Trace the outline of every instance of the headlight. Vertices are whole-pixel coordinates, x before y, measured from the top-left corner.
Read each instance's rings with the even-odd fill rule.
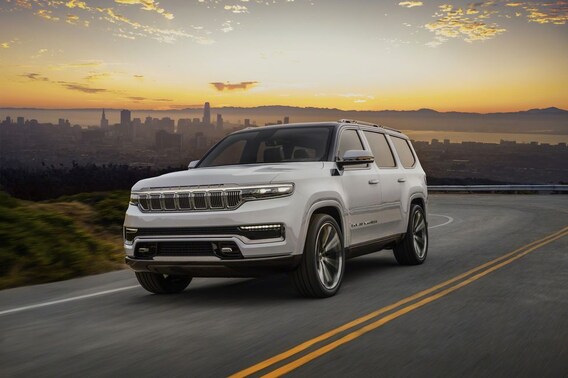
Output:
[[[294,184],[290,183],[291,184],[279,184],[258,186],[250,187],[246,187],[242,189],[242,196],[243,200],[254,200],[274,198],[283,197],[288,196],[292,194],[294,190]]]
[[[131,193],[129,202],[131,205],[138,206],[139,202],[139,194],[135,193]]]
[[[134,228],[130,228],[124,227],[123,230],[123,237],[125,244],[129,245],[133,245],[132,244],[136,235],[138,231],[138,229]]]

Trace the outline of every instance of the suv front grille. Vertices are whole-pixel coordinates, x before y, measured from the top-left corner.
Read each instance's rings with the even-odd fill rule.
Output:
[[[239,190],[224,190],[216,188],[211,190],[201,189],[166,192],[140,193],[138,205],[141,210],[147,212],[182,211],[228,210],[234,209],[238,207],[243,203],[242,192]]]

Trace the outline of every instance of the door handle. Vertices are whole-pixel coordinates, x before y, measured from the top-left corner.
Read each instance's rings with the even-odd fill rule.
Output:
[[[379,183],[379,180],[377,179],[372,179],[367,182],[371,185],[375,185]]]
[[[399,178],[398,181],[399,183],[403,183],[406,182],[406,178]]]

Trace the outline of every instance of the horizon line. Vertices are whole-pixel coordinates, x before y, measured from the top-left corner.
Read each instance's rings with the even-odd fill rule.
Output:
[[[253,109],[275,107],[303,109],[310,109],[327,110],[345,112],[354,112],[358,113],[369,112],[410,112],[429,111],[439,113],[453,113],[476,114],[484,115],[485,114],[494,114],[517,113],[526,112],[536,110],[559,110],[564,112],[568,112],[568,110],[554,106],[539,108],[532,108],[516,110],[491,112],[460,111],[458,110],[440,111],[430,108],[423,108],[408,110],[387,109],[375,110],[371,109],[361,110],[350,109],[346,110],[338,108],[334,108],[307,106],[276,105],[262,105],[246,107],[240,106],[225,106],[217,107],[211,106],[211,109],[225,109],[229,108],[242,109]],[[135,109],[108,107],[80,107],[76,108],[38,107],[4,107],[0,106],[0,110],[34,110],[53,111],[57,110],[66,111],[83,111],[108,110],[115,111],[128,110],[136,112],[150,111],[155,112],[172,112],[188,110],[200,110],[204,107],[190,106],[182,108],[158,109]]]

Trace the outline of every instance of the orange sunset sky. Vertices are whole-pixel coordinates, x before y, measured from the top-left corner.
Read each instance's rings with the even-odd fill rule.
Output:
[[[0,5],[0,107],[171,109],[183,108],[209,101],[215,106],[292,105],[364,110],[432,108],[441,111],[510,111],[553,106],[568,109],[568,1],[483,1],[474,3],[461,1],[261,0],[135,0],[77,1],[3,0]]]

